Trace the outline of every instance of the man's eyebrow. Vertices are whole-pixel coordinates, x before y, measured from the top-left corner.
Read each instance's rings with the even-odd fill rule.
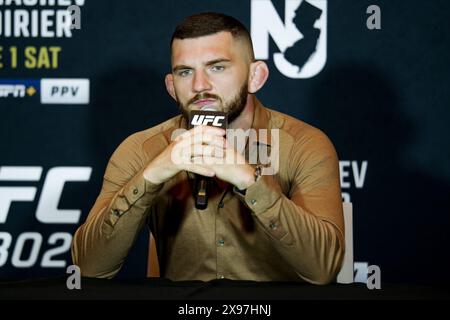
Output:
[[[177,71],[187,69],[192,69],[192,67],[185,65],[179,65],[175,66],[172,70],[173,74],[174,73]]]
[[[223,58],[220,58],[216,59],[209,61],[205,63],[205,66],[209,66],[217,63],[226,62],[230,62],[231,60],[229,59]]]
[[[229,59],[223,58],[219,58],[217,59],[216,59],[208,61],[203,65],[208,66],[209,66],[213,65],[217,63],[226,62],[231,62],[231,60]],[[173,74],[174,73],[180,70],[186,70],[193,69],[193,67],[186,65],[176,65],[172,70]]]

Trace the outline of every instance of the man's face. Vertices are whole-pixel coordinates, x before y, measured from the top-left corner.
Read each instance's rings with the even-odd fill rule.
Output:
[[[190,110],[198,110],[206,106],[216,108],[216,110],[228,113],[229,121],[233,121],[244,109],[247,99],[247,90],[249,67],[248,55],[242,40],[237,40],[228,32],[220,32],[215,34],[191,39],[175,39],[172,46],[172,66],[173,82],[177,101],[184,116],[187,117]]]

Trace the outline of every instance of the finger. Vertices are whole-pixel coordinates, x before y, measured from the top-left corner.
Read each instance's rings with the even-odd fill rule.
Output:
[[[184,148],[191,145],[199,144],[203,144],[214,145],[223,148],[227,145],[226,139],[222,136],[214,135],[210,135],[212,134],[202,132],[198,132],[198,133],[192,136],[188,136],[181,140],[177,142],[177,147],[182,148]]]
[[[196,145],[186,147],[181,151],[182,157],[186,157],[187,158],[191,157],[206,156],[213,156],[222,158],[225,157],[226,151],[226,149],[219,147],[215,146],[207,145],[196,144]]]
[[[206,166],[210,166],[221,165],[225,164],[225,160],[223,157],[209,156],[194,156],[196,157],[192,157],[192,162],[198,165]]]
[[[202,164],[201,157],[208,157],[223,158],[227,155],[226,149],[213,145],[205,145],[198,143],[199,144],[190,145],[183,148],[179,147],[173,148],[171,154],[171,161],[181,169],[180,165],[181,166],[185,166],[193,163]]]
[[[226,139],[222,136],[211,136],[213,137],[209,140],[203,142],[208,145],[217,147],[221,148],[225,148],[227,147],[227,143]]]
[[[191,147],[192,148],[198,148],[199,146],[216,148],[225,149],[226,149],[227,145],[226,144],[226,140],[222,137],[218,137],[216,136],[209,140],[198,141],[190,146]],[[188,147],[189,147],[189,146],[185,146],[185,148]]]
[[[209,126],[205,126],[201,125],[202,126],[197,126],[189,130],[178,136],[175,140],[176,141],[186,139],[200,133],[223,136],[226,133],[224,129],[216,127]]]
[[[203,125],[195,127],[187,132],[192,131],[192,134],[197,134],[195,133],[202,132],[207,134],[216,135],[225,135],[226,132],[225,129],[218,127],[210,126],[206,126]]]

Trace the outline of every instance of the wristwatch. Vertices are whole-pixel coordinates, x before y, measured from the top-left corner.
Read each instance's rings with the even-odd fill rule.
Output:
[[[254,174],[255,182],[258,181],[262,174],[262,170],[263,166],[261,165],[256,165],[255,168]],[[238,189],[235,185],[233,188],[233,189],[240,194],[244,196],[246,195],[246,189],[240,190],[242,189]]]
[[[256,165],[254,173],[255,177],[255,182],[261,177],[262,173],[263,165]]]

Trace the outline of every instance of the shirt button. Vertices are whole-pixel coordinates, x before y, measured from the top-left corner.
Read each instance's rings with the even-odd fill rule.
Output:
[[[223,239],[221,239],[218,241],[218,245],[220,246],[224,246],[225,242]]]
[[[250,201],[252,205],[255,205],[257,202],[257,200],[255,199],[251,199]]]
[[[120,211],[116,209],[114,211],[113,209],[113,214],[116,216],[120,216]]]
[[[223,202],[220,202],[218,205],[219,208],[223,208],[224,206]]]
[[[137,188],[133,190],[133,194],[136,195],[138,194],[138,189]]]
[[[222,275],[219,275],[218,278],[219,279],[223,279],[226,278]]]
[[[278,226],[276,223],[272,223],[268,226],[273,230],[276,230]]]

